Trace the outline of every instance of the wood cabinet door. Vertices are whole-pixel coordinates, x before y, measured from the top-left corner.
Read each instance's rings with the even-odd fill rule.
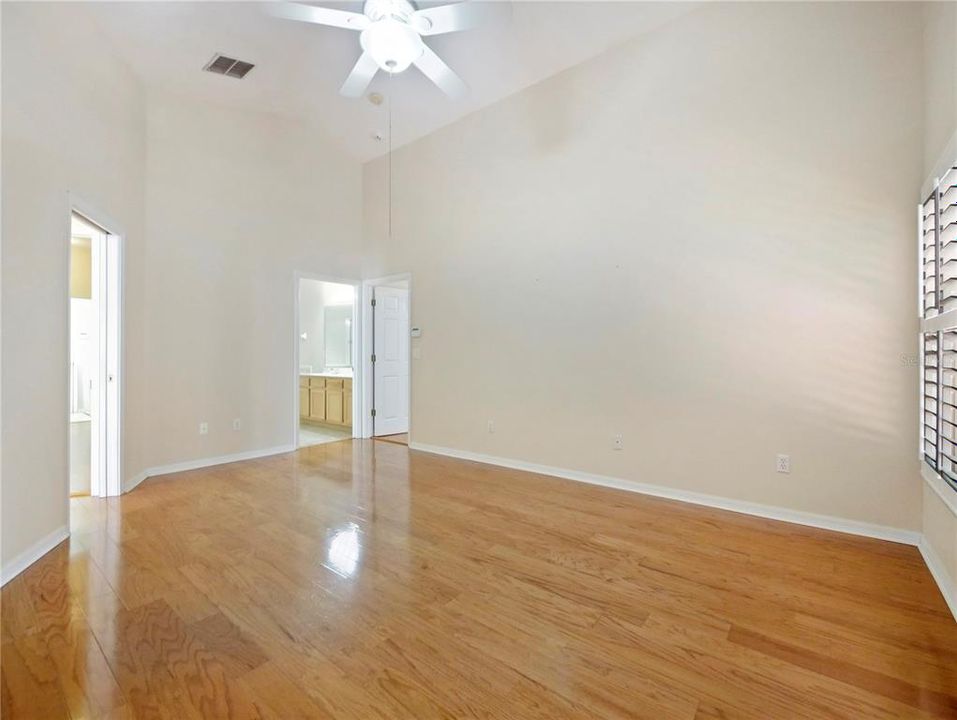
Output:
[[[339,424],[343,424],[343,392],[340,390],[326,390],[326,418],[327,422]]]
[[[315,420],[326,420],[326,391],[322,389],[309,388],[310,399],[309,406],[310,407],[309,418]]]
[[[352,405],[353,401],[351,388],[343,393],[343,424],[351,426],[352,424]]]
[[[300,418],[309,418],[310,404],[309,389],[306,387],[300,387],[299,392],[299,400]]]

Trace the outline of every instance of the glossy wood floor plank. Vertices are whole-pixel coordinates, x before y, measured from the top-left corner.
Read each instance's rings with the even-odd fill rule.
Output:
[[[309,447],[296,453],[154,478],[120,499],[73,499],[72,537],[2,589],[0,708],[3,718],[236,719],[548,718],[681,720],[957,717],[957,627],[916,549],[410,451],[395,442],[347,441]]]

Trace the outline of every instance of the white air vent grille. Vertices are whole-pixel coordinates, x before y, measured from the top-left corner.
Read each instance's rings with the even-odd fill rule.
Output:
[[[251,63],[239,60],[219,54],[216,54],[212,59],[203,69],[206,71],[231,77],[241,79],[255,66]]]

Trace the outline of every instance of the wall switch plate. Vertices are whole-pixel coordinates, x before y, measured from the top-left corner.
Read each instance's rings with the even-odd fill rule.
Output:
[[[241,428],[241,419],[236,417],[233,421],[233,425],[232,426],[234,431],[239,431]]]
[[[790,473],[790,456],[785,454],[778,454],[776,457],[776,471],[779,473],[783,473],[787,474]]]
[[[490,420],[489,420],[487,424],[488,433],[490,434],[494,434],[495,430],[494,421]]]
[[[199,425],[199,433],[200,435],[204,435],[208,434],[208,423],[206,422],[201,422]]]
[[[613,450],[623,450],[623,436],[620,434],[616,434],[613,439]]]

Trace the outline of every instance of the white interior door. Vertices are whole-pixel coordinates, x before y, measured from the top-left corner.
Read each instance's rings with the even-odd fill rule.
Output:
[[[122,491],[120,460],[120,424],[121,400],[120,396],[121,328],[121,237],[103,232],[95,232],[91,242],[91,289],[95,329],[95,343],[92,352],[94,361],[91,374],[90,431],[90,494],[95,497],[120,495]]]
[[[374,292],[374,391],[374,435],[378,436],[409,432],[409,289],[375,287]]]
[[[107,315],[108,311],[107,296],[107,248],[104,235],[98,231],[93,234],[91,245],[91,292],[96,328],[93,334],[95,341],[91,379],[91,452],[90,457],[91,481],[90,494],[95,497],[108,496],[106,477],[108,462],[106,427],[107,407],[107,390],[104,371],[107,354]]]
[[[105,336],[106,341],[104,345],[105,355],[101,381],[104,385],[105,416],[102,421],[105,444],[105,495],[118,496],[122,491],[120,459],[121,452],[120,443],[121,406],[120,393],[122,308],[121,299],[122,286],[121,271],[122,260],[121,239],[118,235],[107,234],[103,239],[105,247],[105,296],[106,316],[101,331]]]

